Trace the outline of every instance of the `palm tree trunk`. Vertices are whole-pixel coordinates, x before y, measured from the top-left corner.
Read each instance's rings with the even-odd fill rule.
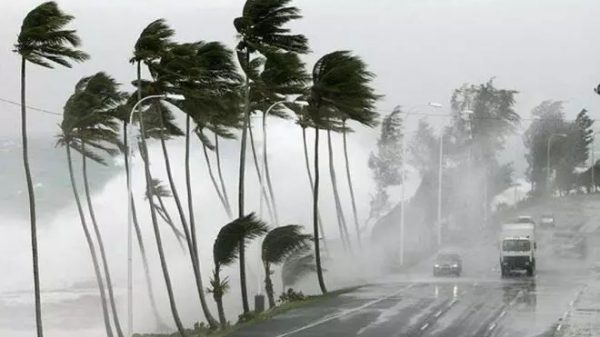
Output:
[[[273,284],[270,275],[271,275],[270,264],[266,262],[264,262],[265,274],[265,288],[267,295],[267,296],[269,303],[269,307],[273,309],[276,305],[274,297],[274,293]]]
[[[41,293],[40,288],[39,265],[37,237],[36,210],[32,178],[29,165],[28,150],[27,123],[26,98],[26,60],[22,57],[21,72],[21,124],[22,146],[22,152],[29,202],[29,209],[31,236],[31,243],[33,271],[35,306],[36,329],[37,337],[43,337],[43,331],[41,307]]]
[[[353,216],[357,238],[357,240],[360,250],[361,244],[361,240],[359,226],[358,221],[357,210],[354,192],[351,176],[350,164],[349,164],[347,144],[347,135],[345,121],[344,119],[343,124],[342,132],[343,138],[343,149],[345,160],[346,172],[348,185],[350,193]]]
[[[314,194],[315,190],[312,176],[310,166],[306,136],[306,129],[304,126],[302,129],[303,148],[304,150],[304,156],[306,168],[311,190],[311,194]],[[319,230],[323,245],[324,252],[327,253],[328,249],[321,218],[320,211],[317,211],[318,219]]]
[[[327,290],[324,281],[323,272],[321,264],[320,247],[320,240],[317,239],[318,235],[318,202],[320,177],[319,166],[319,127],[315,125],[315,139],[314,162],[314,166],[315,178],[314,182],[313,205],[313,234],[315,238],[314,243],[317,274],[319,285],[321,290],[323,294],[327,294]]]
[[[190,229],[194,251],[196,258],[196,274],[198,291],[202,309],[209,326],[216,329],[218,327],[218,323],[211,314],[206,301],[202,280],[196,233],[193,199],[192,194],[190,168],[190,164],[189,160],[190,156],[190,130],[191,118],[188,113],[186,117],[185,160],[185,169],[189,216],[190,224]],[[161,118],[162,120],[162,113]]]
[[[251,125],[249,125],[248,128],[253,159],[253,161],[259,183],[261,198],[265,201],[271,222],[277,224],[277,219],[274,215],[273,208],[271,204],[271,200],[268,198],[261,172],[258,162],[256,151],[253,134]]]
[[[91,235],[87,226],[83,209],[79,197],[73,171],[70,146],[67,142],[66,148],[69,172],[72,189],[80,218],[81,223],[89,250],[90,252],[93,264],[95,275],[99,290],[102,310],[107,337],[113,337],[113,334],[110,322],[110,318],[108,313],[107,302],[105,292],[104,284],[99,265],[95,249]]]
[[[337,216],[339,226],[342,229],[341,236],[342,241],[345,241],[345,245],[347,246],[350,251],[352,250],[350,242],[345,218],[341,204],[337,183],[334,164],[332,143],[331,138],[331,133],[330,129],[327,129],[328,146],[329,162],[329,169],[332,185]]]
[[[267,139],[266,124],[267,116],[266,112],[263,112],[262,124],[263,142],[263,157],[265,178],[267,183],[268,190],[274,213],[276,225],[279,225],[279,219],[275,197],[270,175],[267,152]]]
[[[238,192],[238,216],[239,218],[243,217],[245,212],[244,208],[245,180],[245,162],[247,142],[247,135],[249,124],[250,96],[249,79],[246,75],[245,83],[244,104],[243,119],[242,134],[241,138],[240,155],[239,173]],[[248,63],[248,57],[250,56],[246,55],[246,63]],[[248,302],[245,299],[244,302]]]
[[[106,279],[106,285],[108,292],[110,305],[112,313],[114,325],[118,337],[124,337],[120,323],[117,310],[109,267],[104,247],[102,236],[98,226],[94,211],[89,188],[89,182],[87,174],[87,163],[86,156],[82,153],[82,166],[84,186],[84,190],[86,197],[87,204],[93,228],[96,238],[104,271],[104,275]],[[83,153],[85,153],[85,142],[82,138],[81,144]]]
[[[221,186],[221,189],[223,197],[226,203],[226,206],[229,211],[228,213],[231,220],[232,216],[231,205],[230,203],[227,192],[221,168],[221,163],[219,147],[219,138],[217,134],[215,132],[215,153],[217,165],[217,170]]]
[[[214,280],[215,284],[215,289],[213,289],[213,297],[217,306],[220,324],[222,329],[225,329],[227,325],[227,321],[226,318],[222,299],[223,295],[224,289],[220,288],[221,283],[220,276],[220,268],[217,266],[215,266]],[[216,287],[219,287],[218,290]]]
[[[157,307],[154,295],[152,279],[150,275],[148,260],[137,216],[137,213],[133,196],[129,196],[131,200],[132,219],[140,253],[144,270],[144,274],[147,288],[148,295],[153,313],[158,326],[161,327],[166,326],[163,320],[160,316]],[[128,185],[131,178],[129,175],[129,159],[127,153],[129,153],[129,149],[127,127],[127,121],[123,121],[124,147],[125,151],[124,157],[127,183]]]
[[[243,117],[243,122],[240,153],[238,192],[238,217],[242,218],[245,213],[244,205],[245,163],[247,136],[247,134],[250,122],[249,118],[250,106],[250,87],[249,78],[246,74],[245,81],[244,106]],[[244,313],[249,312],[249,309],[245,279],[244,241],[240,242],[240,283],[242,298],[243,309]],[[245,60],[247,65],[249,62],[249,54],[246,50]]]
[[[229,209],[227,204],[221,191],[214,175],[212,167],[208,153],[207,147],[205,144],[201,144],[203,145],[203,151],[208,171],[211,181],[219,199],[221,203],[229,218],[231,218],[232,217],[231,210]]]
[[[247,292],[246,282],[245,259],[245,243],[242,237],[239,244],[239,253],[240,275],[241,293],[242,299],[243,311],[244,315],[250,311],[249,306]]]
[[[151,213],[151,217],[157,248],[159,255],[161,266],[169,300],[171,310],[175,325],[182,337],[185,337],[185,330],[181,321],[176,305],[170,276],[164,252],[160,231],[152,197],[150,196],[148,200]],[[152,178],[149,166],[149,155],[145,138],[145,130],[143,120],[143,118],[140,118],[141,139],[142,147],[144,152],[142,156],[144,162],[144,166],[146,182],[146,186],[152,186]],[[141,95],[141,64],[138,60],[137,67],[138,93],[138,99]]]

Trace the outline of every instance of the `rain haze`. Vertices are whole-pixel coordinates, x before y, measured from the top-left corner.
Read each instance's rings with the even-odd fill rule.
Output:
[[[204,337],[221,332],[223,336],[600,336],[600,249],[600,200],[596,193],[600,178],[593,141],[600,124],[600,48],[598,42],[600,2],[592,0],[173,0],[56,0],[61,11],[75,18],[65,27],[76,30],[89,61],[49,69],[27,62],[26,98],[30,163],[36,202],[43,330],[46,336],[120,337],[134,333],[178,337],[180,320],[188,336]],[[0,197],[0,336],[42,337],[36,321],[28,192],[23,166],[21,135],[21,56],[15,50],[24,17],[44,1],[3,1],[0,5],[0,156],[3,166]],[[163,109],[156,99],[139,108],[164,123],[162,109],[170,111],[181,134],[163,135],[169,127],[150,125],[156,134],[143,143],[138,122],[130,126],[132,191],[141,232],[133,241],[132,280],[128,273],[128,195],[125,157],[121,151],[123,121],[116,111],[130,111],[136,99],[134,48],[144,28],[160,17],[175,33],[154,59],[141,60],[142,94],[172,94]],[[307,38],[308,51],[288,50],[259,39],[247,44],[232,22],[254,3],[298,7],[301,16],[282,25]],[[192,67],[173,50],[195,41],[221,41],[235,67],[231,79],[200,87],[223,73],[206,78],[184,72]],[[353,60],[341,72],[362,64],[369,73],[343,102],[345,83],[325,92],[312,67],[331,52],[351,51],[329,65]],[[91,80],[77,90],[80,79],[100,73],[109,74],[123,93],[111,106],[83,109],[75,105],[78,90],[92,90]],[[93,127],[79,122],[68,131],[67,116],[88,113],[110,115],[113,125],[97,123],[117,135],[115,143],[102,138],[82,166],[84,136],[82,130]],[[307,234],[276,260],[266,261],[268,237],[279,227]],[[267,68],[288,79],[290,68],[274,62],[281,53],[303,61],[307,77],[291,84],[268,86]],[[227,245],[225,230],[252,225],[269,227],[245,237],[245,279],[241,280],[239,243]],[[75,184],[101,270],[96,273],[72,190]],[[246,140],[244,210],[238,217],[240,152],[244,136]],[[220,277],[228,286],[214,286],[216,254],[220,242],[234,259],[221,264]],[[320,128],[318,213],[313,204],[315,177],[315,124]],[[247,82],[235,49],[256,61],[258,77]],[[192,196],[198,245],[193,244],[188,201]],[[232,115],[236,122],[214,122],[206,111]],[[149,207],[147,189],[149,176],[160,181]],[[97,220],[106,251],[105,262],[92,223]],[[156,237],[157,225],[162,235],[165,263],[161,264]],[[192,91],[201,91],[220,105],[201,102]],[[145,243],[148,271],[139,252],[139,237]],[[188,153],[185,132],[189,117],[193,123]],[[71,150],[74,179],[70,175],[66,148]],[[165,285],[165,264],[169,269],[171,285]],[[192,174],[186,182],[186,157]],[[250,128],[243,127],[247,109]],[[148,162],[140,153],[147,146]],[[83,187],[89,182],[90,199]],[[107,165],[94,162],[99,155]],[[256,219],[243,218],[254,211]]]

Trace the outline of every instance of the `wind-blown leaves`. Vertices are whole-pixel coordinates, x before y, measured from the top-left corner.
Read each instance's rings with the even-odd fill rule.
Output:
[[[49,68],[53,68],[53,63],[67,67],[71,67],[71,61],[80,62],[87,60],[89,56],[80,50],[74,49],[80,45],[80,40],[75,30],[68,30],[63,28],[73,19],[73,16],[63,13],[54,1],[43,3],[28,13],[23,22],[15,49],[23,58],[32,63]]]
[[[237,259],[239,252],[239,245],[241,241],[247,242],[252,240],[265,234],[268,229],[267,225],[256,217],[254,213],[250,213],[250,214],[235,220],[222,227],[218,234],[213,246],[213,255],[216,269],[219,269],[220,267],[232,264]]]
[[[262,258],[263,262],[271,264],[279,264],[289,257],[303,253],[310,249],[309,244],[312,238],[312,235],[302,234],[302,226],[296,225],[288,225],[275,228],[268,233],[262,243]]]
[[[142,32],[135,45],[134,50],[134,55],[130,61],[133,62],[142,61],[146,62],[160,58],[162,52],[167,49],[167,46],[171,43],[170,38],[176,33],[166,23],[166,19],[158,19],[149,24]]]

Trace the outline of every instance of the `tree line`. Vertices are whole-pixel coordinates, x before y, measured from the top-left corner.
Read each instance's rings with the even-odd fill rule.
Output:
[[[247,0],[240,16],[232,20],[238,35],[234,50],[217,41],[175,42],[175,32],[164,19],[155,20],[144,28],[135,44],[129,61],[135,68],[132,93],[122,88],[110,75],[102,71],[82,78],[65,104],[57,144],[65,148],[73,196],[89,251],[100,296],[106,336],[124,336],[112,286],[110,266],[89,186],[88,164],[107,165],[107,158],[123,154],[127,184],[131,183],[129,153],[135,148],[141,153],[146,189],[144,196],[151,224],[142,224],[138,215],[144,211],[135,195],[129,195],[133,226],[144,269],[147,292],[157,323],[165,324],[158,313],[147,255],[148,247],[142,238],[142,231],[151,225],[173,321],[180,335],[186,335],[177,307],[167,257],[164,250],[162,226],[166,225],[187,252],[204,318],[212,330],[227,326],[222,299],[229,287],[227,277],[222,275],[222,267],[238,262],[243,312],[249,314],[245,264],[247,243],[261,237],[266,291],[270,307],[275,305],[272,275],[274,266],[284,264],[288,282],[294,282],[289,270],[315,270],[321,291],[327,293],[321,258],[322,245],[325,241],[318,209],[321,181],[319,144],[321,135],[325,134],[328,147],[329,173],[333,185],[339,233],[346,249],[352,250],[349,220],[343,212],[337,183],[331,133],[342,133],[347,185],[349,189],[357,244],[361,241],[348,152],[347,137],[351,123],[371,127],[377,124],[376,100],[380,97],[371,86],[373,76],[361,58],[348,51],[334,51],[319,58],[309,73],[301,57],[310,51],[305,35],[293,33],[287,24],[302,17],[299,8],[292,6],[290,0]],[[29,201],[37,337],[43,336],[37,238],[36,206],[28,152],[26,93],[27,65],[34,65],[51,68],[87,61],[91,56],[79,49],[81,41],[75,30],[68,27],[74,17],[62,11],[54,1],[48,1],[34,8],[25,16],[14,51],[21,57],[21,122],[23,158]],[[268,163],[267,124],[268,116],[293,119],[302,133],[306,168],[312,195],[312,234],[304,234],[301,225],[281,225]],[[197,237],[203,233],[193,215],[200,207],[194,203],[190,164],[190,145],[192,141],[200,142],[216,197],[231,220],[221,228],[213,247],[213,270],[209,287],[203,285]],[[221,167],[220,141],[239,138],[240,148],[236,214]],[[245,206],[246,169],[248,146],[258,178],[261,195],[267,206],[271,227]],[[175,185],[168,141],[176,137],[185,137],[185,187]],[[166,184],[154,177],[157,173],[151,169],[148,146],[159,142],[168,180]],[[263,150],[263,173],[258,160],[251,117],[262,113]],[[85,205],[81,199],[72,157],[81,155]],[[306,133],[314,129],[313,167],[310,161]],[[205,294],[211,293],[218,309],[218,321],[210,310]],[[165,198],[172,198],[177,214],[171,214],[166,206]],[[132,140],[131,123],[139,125],[140,136]],[[181,128],[176,122],[176,114],[183,114],[186,124]],[[149,79],[142,76],[143,70],[150,74]]]

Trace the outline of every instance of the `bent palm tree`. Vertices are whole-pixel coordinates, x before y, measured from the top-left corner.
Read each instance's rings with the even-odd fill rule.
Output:
[[[147,63],[159,58],[167,47],[170,38],[175,32],[168,27],[162,18],[153,22],[144,29],[136,43],[134,50],[134,57],[130,60],[136,63],[137,69],[137,91],[138,101],[142,99],[141,62]],[[171,279],[162,244],[162,239],[158,225],[157,212],[154,206],[153,198],[148,198],[149,205],[154,233],[164,279],[167,290],[172,316],[179,333],[183,336],[185,336],[184,328],[179,315],[175,301]],[[144,169],[146,181],[146,186],[152,186],[152,177],[149,165],[149,159],[146,141],[146,132],[144,124],[144,119],[140,117],[142,156],[144,164]],[[194,254],[191,259],[195,259]]]
[[[87,59],[88,55],[74,48],[80,46],[80,40],[75,30],[67,30],[63,28],[74,18],[62,12],[54,1],[49,1],[41,4],[28,13],[22,24],[15,50],[21,57],[21,120],[22,154],[28,194],[31,237],[35,306],[36,332],[38,337],[43,337],[43,327],[42,322],[38,254],[35,198],[32,179],[29,164],[27,128],[26,93],[26,63],[30,62],[48,68],[53,68],[53,63],[67,67],[71,67],[71,61],[81,62]]]
[[[80,81],[81,93],[69,108],[82,110],[69,112],[75,114],[79,114],[80,120],[77,126],[78,130],[73,134],[79,142],[79,147],[75,147],[82,155],[82,167],[84,187],[89,214],[97,242],[103,267],[115,329],[118,337],[123,337],[123,335],[117,311],[109,265],[104,247],[104,243],[94,210],[90,192],[87,165],[87,157],[100,164],[107,165],[101,156],[86,148],[88,146],[112,156],[118,154],[119,143],[117,130],[118,125],[114,117],[110,112],[124,99],[124,93],[117,91],[118,84],[110,77],[101,72]]]
[[[101,159],[94,153],[86,149],[83,144],[85,139],[90,137],[89,127],[97,121],[98,117],[95,110],[99,101],[98,97],[86,92],[87,86],[91,77],[83,78],[76,86],[75,92],[69,99],[65,106],[63,120],[61,124],[61,133],[57,144],[66,147],[69,171],[72,187],[81,223],[92,259],[94,270],[100,293],[102,309],[107,336],[113,336],[107,305],[104,282],[94,243],[87,224],[83,208],[80,201],[72,166],[71,148],[77,149],[82,155]],[[112,311],[116,322],[118,322],[116,311]]]
[[[263,53],[268,50],[274,51],[278,50],[304,53],[308,52],[307,39],[301,34],[290,34],[290,29],[284,27],[290,21],[301,18],[299,9],[288,5],[291,0],[247,0],[242,11],[242,15],[234,20],[234,26],[239,36],[240,41],[237,46],[237,52],[240,65],[245,74],[243,114],[243,122],[240,155],[238,193],[238,216],[242,218],[245,214],[244,203],[245,163],[247,135],[250,119],[251,104],[250,99],[251,79],[254,75],[251,66],[251,56],[258,52]],[[249,311],[246,286],[243,282],[241,288],[244,313]]]
[[[266,235],[262,243],[262,257],[265,273],[265,286],[270,308],[275,307],[275,302],[273,284],[271,277],[272,273],[271,266],[282,263],[286,260],[295,256],[301,255],[311,248],[308,245],[313,235],[301,234],[302,226],[296,225],[288,225],[273,229]]]
[[[222,280],[220,274],[222,267],[230,265],[239,258],[241,264],[245,263],[244,259],[245,255],[244,250],[247,243],[265,234],[269,230],[265,223],[256,218],[253,212],[247,216],[241,217],[223,226],[219,232],[213,246],[213,255],[215,270],[214,268],[213,277],[211,281],[212,289],[208,290],[212,293],[218,308],[220,322],[222,327],[225,327],[227,323],[222,302],[222,298],[228,287],[228,283],[226,278]],[[240,281],[245,282],[245,274],[243,274],[244,279]]]
[[[332,128],[331,118],[342,111],[349,115],[359,114],[366,110],[372,111],[377,98],[369,84],[372,74],[367,71],[365,63],[358,57],[352,55],[347,51],[337,51],[325,55],[317,61],[313,68],[312,81],[308,96],[308,113],[315,131],[315,149],[314,172],[315,176],[313,200],[313,226],[314,236],[318,237],[318,211],[319,177],[318,155],[319,128]],[[315,258],[319,285],[323,293],[327,292],[323,276],[320,254],[319,240],[315,240]]]

